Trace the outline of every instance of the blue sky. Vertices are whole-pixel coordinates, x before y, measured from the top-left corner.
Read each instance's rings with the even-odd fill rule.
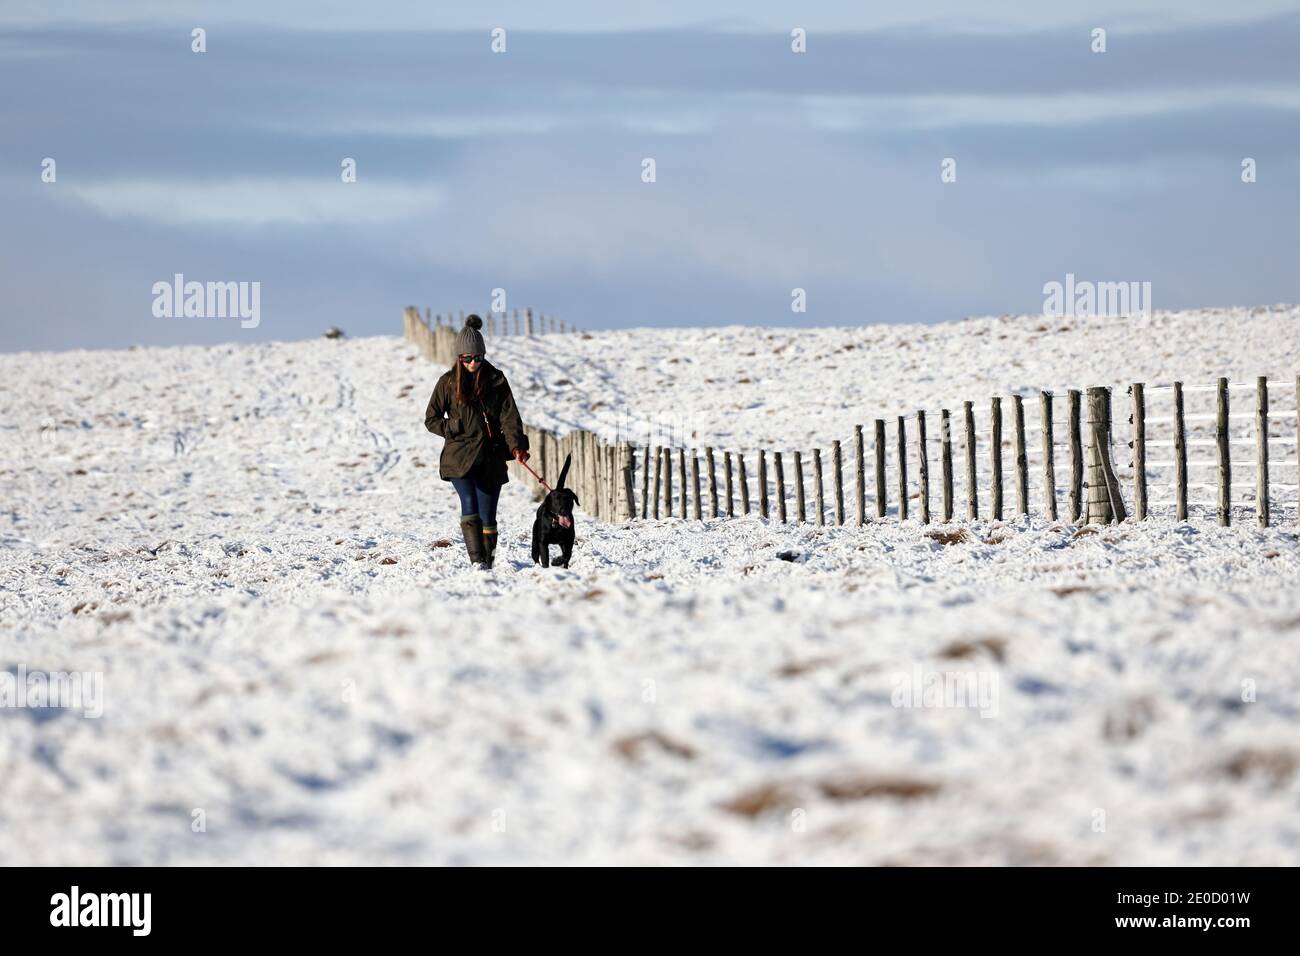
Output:
[[[778,3],[211,3],[141,0],[126,4],[5,2],[0,21],[0,117],[1,351],[300,338],[337,324],[355,335],[398,330],[401,305],[486,309],[491,289],[582,326],[812,325],[921,321],[1042,309],[1044,283],[1065,278],[1151,282],[1156,308],[1295,302],[1300,160],[1300,16],[1286,3]],[[261,282],[261,325],[247,330],[231,319],[155,319],[151,286],[180,272],[194,280]],[[808,30],[807,54],[790,52],[791,28]],[[190,52],[190,29],[207,29],[207,53]],[[491,53],[491,28],[507,29],[507,52]],[[358,182],[340,182],[342,158],[357,160]],[[1107,29],[1107,53],[1089,51],[1093,28]],[[792,288],[807,290],[807,313],[790,312]],[[1241,183],[1242,158],[1257,160],[1258,182]],[[943,158],[957,159],[957,182],[939,181]],[[641,182],[642,158],[656,159],[657,183]],[[44,157],[57,161],[57,183],[40,181]]]

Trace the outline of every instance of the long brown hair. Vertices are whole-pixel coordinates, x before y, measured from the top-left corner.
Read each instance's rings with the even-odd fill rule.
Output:
[[[458,356],[456,360],[454,396],[457,405],[465,405],[468,399],[476,403],[482,403],[486,378],[484,371],[486,364],[486,360],[480,360],[478,369],[472,374],[466,369]]]

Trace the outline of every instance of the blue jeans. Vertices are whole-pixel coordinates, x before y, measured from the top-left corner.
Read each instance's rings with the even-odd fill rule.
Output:
[[[475,467],[467,476],[450,479],[460,498],[462,517],[478,514],[485,529],[495,529],[497,506],[501,485],[492,481],[485,481],[479,468]]]

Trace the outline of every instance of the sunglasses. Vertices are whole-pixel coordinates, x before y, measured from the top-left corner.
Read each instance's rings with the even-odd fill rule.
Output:
[[[459,357],[461,362],[466,365],[474,363],[481,362],[483,358],[482,356],[472,355],[463,355]]]

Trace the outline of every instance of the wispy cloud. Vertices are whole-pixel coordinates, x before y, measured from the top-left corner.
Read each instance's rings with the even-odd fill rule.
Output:
[[[802,99],[805,114],[812,127],[829,130],[889,129],[898,130],[931,130],[969,126],[1041,126],[1066,127],[1110,121],[1209,111],[1225,108],[1300,111],[1300,84],[1287,87],[1244,87],[1228,85],[1206,89],[1118,90],[1094,94],[1072,93],[1052,95],[974,95],[966,94],[907,96],[809,96]]]
[[[373,224],[404,221],[426,216],[445,201],[444,189],[432,184],[378,183],[276,178],[240,180],[126,179],[68,183],[52,194],[55,198],[83,203],[105,217],[143,220],[171,226],[216,226],[257,227],[269,225],[307,226],[336,223]]]

